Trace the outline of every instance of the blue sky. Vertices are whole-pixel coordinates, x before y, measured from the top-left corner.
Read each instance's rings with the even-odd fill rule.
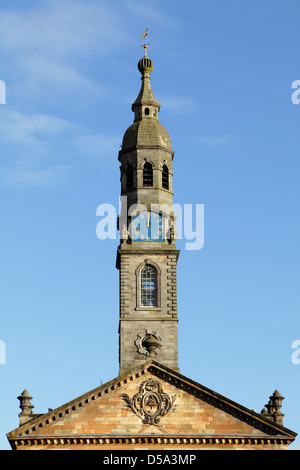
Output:
[[[299,434],[300,411],[299,406],[300,366],[292,362],[292,343],[300,338],[299,311],[299,139],[300,106],[292,103],[292,82],[300,79],[299,1],[270,0],[202,0],[183,2],[177,0],[51,1],[2,1],[0,9],[0,79],[6,83],[6,104],[0,105],[0,130],[1,310],[0,339],[6,346],[6,364],[0,364],[0,449],[9,448],[5,434],[18,426],[19,403],[16,397],[26,388],[33,396],[34,413],[46,412],[117,376],[118,371],[118,272],[115,267],[117,240],[98,240],[96,208],[105,202],[118,206],[120,188],[118,154],[124,133],[134,120],[131,106],[139,91],[141,81],[136,62],[142,57],[141,36],[149,26],[149,55],[155,64],[151,83],[155,96],[161,104],[160,121],[170,134],[174,151],[174,202],[182,204],[204,204],[205,232],[203,249],[196,251],[186,251],[183,239],[176,244],[181,251],[178,266],[179,364],[181,373],[245,406],[260,412],[276,388],[283,396],[284,425]],[[300,448],[298,441],[290,448]]]

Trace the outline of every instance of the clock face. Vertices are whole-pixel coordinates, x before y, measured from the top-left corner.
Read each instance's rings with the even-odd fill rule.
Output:
[[[164,220],[163,216],[159,215],[157,212],[142,212],[133,217],[132,226],[132,240],[135,241],[145,242],[146,241],[155,241],[159,242],[164,240]]]

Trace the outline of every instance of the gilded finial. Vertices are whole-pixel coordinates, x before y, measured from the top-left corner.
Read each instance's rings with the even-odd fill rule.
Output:
[[[144,39],[144,44],[141,46],[144,47],[144,57],[147,57],[147,49],[150,44],[147,44],[146,42],[146,38],[148,34],[148,27],[147,27],[145,32],[142,36],[141,38]]]

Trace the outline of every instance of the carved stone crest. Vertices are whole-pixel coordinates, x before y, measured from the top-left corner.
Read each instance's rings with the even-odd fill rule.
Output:
[[[162,385],[158,380],[150,378],[145,381],[141,384],[137,393],[132,398],[125,394],[121,395],[125,403],[125,407],[131,409],[133,413],[139,417],[144,424],[157,424],[163,416],[165,416],[169,411],[173,411],[175,407],[174,403],[176,399],[177,395],[170,396],[163,392]]]

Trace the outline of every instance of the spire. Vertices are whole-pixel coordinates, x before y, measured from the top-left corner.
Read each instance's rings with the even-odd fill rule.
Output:
[[[138,63],[138,69],[143,77],[141,77],[142,83],[141,88],[138,97],[132,105],[132,110],[135,114],[135,122],[145,118],[149,119],[150,118],[158,120],[158,113],[160,109],[160,104],[156,99],[152,91],[150,83],[150,75],[153,70],[154,66],[153,62],[147,55],[147,51],[149,44],[146,43],[146,38],[148,34],[148,27],[142,37],[145,39],[143,44],[144,50],[144,56]]]

